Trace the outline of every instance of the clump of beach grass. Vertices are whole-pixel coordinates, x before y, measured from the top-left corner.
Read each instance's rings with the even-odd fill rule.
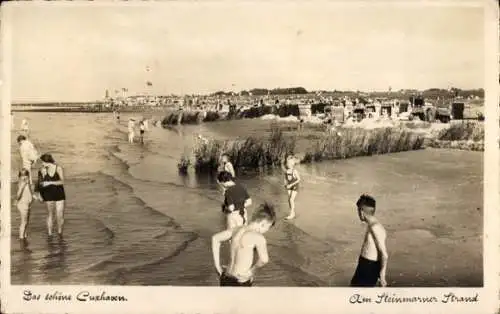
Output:
[[[180,117],[180,113],[178,112],[173,112],[166,115],[161,122],[162,125],[174,125],[178,124],[178,120]]]
[[[325,134],[314,140],[312,147],[302,154],[301,162],[306,163],[316,161],[341,159],[422,149],[424,145],[424,136],[420,134],[401,128],[388,128],[369,130],[358,128],[341,129],[339,134]],[[264,167],[279,166],[287,155],[295,154],[297,140],[297,136],[286,136],[279,124],[272,124],[270,135],[266,138],[251,137],[230,141],[209,140],[205,143],[198,143],[194,150],[194,165],[196,172],[210,173],[216,170],[220,156],[224,153],[228,154],[236,169],[258,169]],[[184,157],[179,164],[189,168],[188,159]]]
[[[199,124],[203,122],[211,122],[223,120],[244,119],[252,119],[261,117],[265,115],[275,114],[281,117],[287,117],[291,115],[298,117],[300,114],[298,105],[281,105],[280,107],[274,106],[269,106],[253,106],[244,110],[240,109],[225,114],[215,111],[207,111],[187,109],[172,112],[165,116],[162,122],[163,125],[190,124]]]
[[[443,141],[464,141],[471,140],[476,142],[484,140],[484,123],[480,122],[472,121],[464,121],[460,123],[455,123],[451,124],[448,128],[441,130],[437,136],[437,139]]]
[[[476,121],[464,121],[460,123],[453,123],[447,128],[440,131],[435,137],[430,139],[427,145],[434,148],[467,150],[472,151],[484,151],[484,123]]]
[[[180,173],[185,174],[187,173],[188,169],[191,165],[191,161],[190,160],[187,156],[183,155],[180,160],[178,164],[178,169]]]
[[[211,172],[217,169],[218,164],[220,157],[223,153],[227,154],[236,168],[243,169],[256,169],[268,166],[274,166],[280,164],[287,154],[293,154],[295,147],[295,140],[292,138],[285,138],[282,130],[277,127],[272,127],[271,131],[268,138],[249,137],[245,139],[241,139],[230,141],[210,140],[204,143],[198,143],[194,150],[194,166],[197,172]],[[184,166],[186,163],[181,161]]]
[[[424,136],[414,132],[397,127],[389,127],[370,130],[366,130],[361,128],[351,128],[339,129],[340,133],[325,134],[322,138],[318,139],[312,149],[305,154],[302,162],[309,162],[325,160],[332,160],[392,153],[422,149],[424,146]]]
[[[199,124],[203,122],[208,122],[221,120],[222,116],[217,112],[211,111],[203,112],[205,111],[187,110],[182,111],[178,110],[180,111],[173,112],[167,115],[162,121],[162,125],[167,125],[190,124]]]
[[[471,140],[447,141],[433,140],[428,143],[429,148],[430,147],[444,149],[454,149],[470,151],[480,151],[480,152],[484,151],[484,141],[480,141],[476,142]]]
[[[205,118],[202,120],[205,122],[210,122],[222,120],[224,117],[219,112],[211,111],[207,111],[206,114]]]

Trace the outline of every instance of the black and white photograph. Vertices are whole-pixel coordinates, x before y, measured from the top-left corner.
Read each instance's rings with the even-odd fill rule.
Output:
[[[2,3],[2,65],[3,129],[11,143],[2,143],[2,186],[10,200],[2,200],[2,284],[22,291],[14,303],[34,305],[39,297],[48,308],[73,300],[93,303],[133,299],[99,290],[70,293],[49,286],[96,287],[208,287],[221,293],[246,294],[267,286],[277,297],[281,288],[330,288],[348,288],[339,306],[360,303],[388,303],[406,307],[426,303],[470,310],[487,298],[479,292],[498,285],[484,277],[497,263],[486,261],[485,222],[499,221],[487,214],[485,176],[492,169],[485,165],[487,123],[498,124],[498,111],[488,109],[487,24],[487,16],[499,18],[493,1],[449,2],[331,2],[173,1],[154,3],[116,3]],[[435,295],[428,289],[412,294],[412,288],[443,288]],[[237,304],[218,311],[241,311]],[[292,305],[299,293],[286,295]],[[149,307],[162,300],[150,299]]]

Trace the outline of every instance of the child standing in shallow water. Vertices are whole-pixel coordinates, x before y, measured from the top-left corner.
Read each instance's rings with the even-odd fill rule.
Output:
[[[218,169],[218,172],[226,171],[230,173],[234,179],[236,177],[234,168],[230,160],[230,158],[228,154],[224,153],[221,157],[220,162]]]
[[[22,169],[19,174],[19,178],[17,194],[16,199],[17,203],[17,207],[20,213],[21,219],[19,230],[19,238],[22,240],[27,238],[27,226],[29,222],[30,210],[30,206],[33,200],[33,196],[32,189],[30,182],[30,172],[26,169]]]
[[[145,126],[144,120],[142,120],[139,122],[140,134],[140,143],[143,144],[144,144],[144,140]]]
[[[298,172],[295,168],[295,163],[296,161],[294,156],[287,156],[285,163],[285,173],[284,184],[288,194],[288,200],[290,211],[290,213],[285,219],[289,220],[295,218],[295,199],[298,193],[299,188],[300,176]]]
[[[129,143],[134,143],[134,139],[135,135],[134,133],[135,121],[133,119],[129,119],[128,126],[128,139]]]

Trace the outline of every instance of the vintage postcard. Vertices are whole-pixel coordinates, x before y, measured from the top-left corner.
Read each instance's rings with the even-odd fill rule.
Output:
[[[499,308],[499,91],[499,18],[497,1],[322,1],[10,2],[1,4],[2,119],[1,124],[1,313],[496,313]]]

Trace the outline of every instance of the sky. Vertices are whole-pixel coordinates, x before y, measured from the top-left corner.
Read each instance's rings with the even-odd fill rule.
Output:
[[[484,27],[482,7],[402,5],[342,5],[332,2],[221,2],[171,2],[153,5],[99,5],[90,3],[86,5],[25,3],[11,6],[12,102],[75,101],[103,100],[106,88],[112,92],[126,87],[129,94],[186,94],[245,89],[302,86],[309,90],[359,90],[366,91],[411,88],[482,88],[484,81]]]

